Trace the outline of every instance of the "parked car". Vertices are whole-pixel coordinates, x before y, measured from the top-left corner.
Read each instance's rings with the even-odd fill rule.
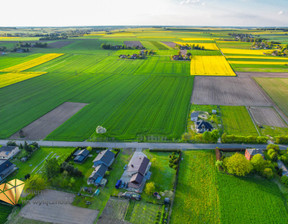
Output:
[[[124,170],[126,170],[128,165],[127,164],[124,166]]]
[[[138,201],[141,200],[141,195],[137,194],[133,192],[124,192],[126,193],[122,193],[121,197],[128,199],[133,199]]]
[[[115,186],[116,189],[119,189],[122,183],[122,181],[120,180],[118,180]]]

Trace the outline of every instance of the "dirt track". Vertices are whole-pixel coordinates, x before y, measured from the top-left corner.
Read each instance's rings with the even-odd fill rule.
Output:
[[[280,117],[278,113],[271,107],[251,107],[249,108],[248,108],[251,113],[253,118],[256,123],[262,125],[266,125],[276,127],[288,127]]]
[[[66,102],[56,108],[30,124],[22,129],[23,133],[25,137],[21,139],[30,140],[38,140],[43,139],[50,133],[71,117],[86,105],[88,105],[84,103],[78,103]],[[10,137],[10,139],[20,139],[19,131]]]
[[[96,210],[87,209],[74,206],[71,205],[74,199],[75,195],[68,193],[52,190],[46,190],[41,192],[41,194],[35,197],[20,211],[19,216],[29,219],[41,221],[54,223],[69,224],[77,224],[82,223],[89,224],[93,224],[99,212]]]
[[[172,42],[167,42],[163,41],[161,42],[169,47],[174,48],[176,47],[176,43]]]
[[[261,90],[259,86],[249,77],[245,78],[233,77],[204,77],[196,76],[194,82],[194,87],[192,97],[190,102],[195,104],[210,105],[220,105],[259,106],[271,106],[272,104],[270,100]]]

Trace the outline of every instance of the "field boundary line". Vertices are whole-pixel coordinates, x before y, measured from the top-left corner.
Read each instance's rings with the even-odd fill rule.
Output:
[[[261,135],[259,131],[255,122],[256,122],[256,118],[254,121],[254,116],[253,115],[250,111],[248,107],[246,105],[246,110],[247,110],[250,117],[254,125],[255,129],[256,129],[259,136],[261,136]]]

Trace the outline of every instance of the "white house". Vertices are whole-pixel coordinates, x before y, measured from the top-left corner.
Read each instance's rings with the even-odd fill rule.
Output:
[[[8,159],[12,158],[20,152],[19,147],[17,146],[2,146],[0,149],[0,159],[8,160]]]
[[[196,122],[198,121],[199,112],[192,112],[191,115],[191,121]]]

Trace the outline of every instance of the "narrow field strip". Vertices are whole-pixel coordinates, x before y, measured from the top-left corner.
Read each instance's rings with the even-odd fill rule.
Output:
[[[181,40],[186,41],[202,40],[215,40],[213,38],[203,37],[198,37],[194,38],[180,38]]]
[[[39,76],[44,74],[47,72],[25,72],[21,73],[8,73],[1,75],[0,76],[0,88],[14,84],[25,80]]]
[[[197,46],[197,45],[201,47],[204,47],[205,50],[219,50],[219,49],[215,43],[194,43],[188,42],[190,43],[180,42],[175,42],[176,44],[181,45],[186,45],[193,46],[193,45]]]
[[[190,71],[190,75],[197,75],[216,76],[236,76],[236,75],[225,58],[224,56],[193,56],[191,62]]]
[[[267,59],[278,60],[288,60],[288,57],[278,57],[274,56],[276,57],[262,56],[226,56],[227,59],[265,59],[269,60]]]
[[[0,72],[21,72],[28,69],[44,63],[56,58],[63,55],[63,54],[56,53],[52,53],[50,54],[46,54],[37,58],[31,60],[17,65],[0,70]]]
[[[225,54],[236,54],[243,55],[241,54],[246,55],[264,55],[264,53],[269,53],[272,51],[270,50],[257,50],[241,49],[225,48],[221,48],[221,51]]]
[[[288,61],[286,62],[280,62],[266,61],[268,62],[262,61],[237,61],[229,60],[229,63],[234,64],[251,64],[266,65],[288,65]]]

